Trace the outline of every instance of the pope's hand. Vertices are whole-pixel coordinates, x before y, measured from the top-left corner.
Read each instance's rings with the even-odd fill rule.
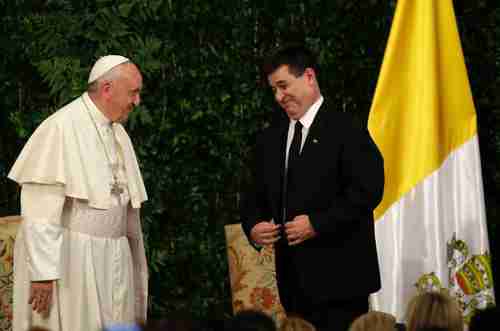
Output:
[[[263,246],[272,244],[277,241],[280,237],[280,225],[277,225],[270,221],[261,221],[255,225],[252,229],[250,235],[252,241],[257,244]]]
[[[32,305],[32,310],[37,312],[41,314],[45,317],[48,317],[50,311],[51,303],[52,305],[53,285],[54,281],[50,280],[48,281],[35,281],[31,282],[31,291],[29,301],[28,303]]]

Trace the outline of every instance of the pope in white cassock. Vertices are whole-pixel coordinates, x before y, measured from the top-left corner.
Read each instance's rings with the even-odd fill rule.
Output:
[[[21,213],[23,220],[16,240],[14,252],[14,286],[13,331],[24,331],[33,326],[44,327],[52,331],[98,331],[111,324],[144,321],[147,313],[147,282],[148,274],[139,213],[142,202],[148,200],[132,143],[121,124],[140,101],[142,77],[137,67],[125,57],[110,54],[99,59],[90,71],[88,91],[50,116],[35,131],[23,149],[8,176],[21,185]]]

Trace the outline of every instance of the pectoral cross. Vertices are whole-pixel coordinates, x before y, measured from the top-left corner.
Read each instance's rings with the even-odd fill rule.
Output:
[[[118,165],[116,162],[115,164],[111,164],[111,169],[113,180],[114,181],[110,184],[111,186],[111,193],[113,194],[120,195],[124,192],[123,188],[119,185],[117,176],[118,170]]]

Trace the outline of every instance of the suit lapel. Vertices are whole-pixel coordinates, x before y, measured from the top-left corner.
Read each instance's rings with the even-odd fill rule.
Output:
[[[276,170],[277,171],[276,178],[279,179],[279,184],[278,188],[281,192],[281,189],[284,177],[285,169],[286,147],[287,138],[288,130],[288,120],[286,123],[281,126],[278,132],[277,141],[279,142],[278,147],[276,151],[276,155],[278,159],[276,163],[278,166]]]
[[[269,180],[271,185],[271,190],[274,197],[280,197],[280,201],[273,200],[277,203],[276,207],[280,208],[281,195],[283,190],[284,177],[285,171],[286,144],[288,134],[289,122],[288,118],[279,123],[273,131],[269,139],[268,152],[267,158],[271,162],[266,162],[267,172],[270,176]],[[325,121],[327,116],[325,102],[318,111],[309,131],[301,152],[296,164],[298,174],[303,173],[307,173],[309,168],[315,166],[308,161],[314,158],[314,152],[321,143],[327,131]],[[307,177],[302,178],[306,179]]]
[[[323,136],[324,132],[326,112],[326,100],[325,100],[318,111],[312,124],[310,128],[302,149],[299,160],[300,160],[299,165],[308,157],[308,153],[313,149],[315,145],[321,144],[321,137]]]

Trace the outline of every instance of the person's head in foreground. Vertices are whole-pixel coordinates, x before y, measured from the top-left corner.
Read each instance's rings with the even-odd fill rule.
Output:
[[[224,323],[224,331],[276,331],[276,325],[274,321],[271,317],[264,313],[260,311],[254,310],[243,310],[238,312],[230,319]]]
[[[447,294],[440,292],[426,292],[417,295],[409,302],[407,309],[407,330],[410,331],[431,330],[430,329],[446,331],[463,331],[464,323],[461,310],[457,301],[452,297]]]
[[[396,320],[394,316],[390,314],[378,311],[371,311],[364,314],[355,319],[351,325],[348,331],[394,331],[396,327]]]

